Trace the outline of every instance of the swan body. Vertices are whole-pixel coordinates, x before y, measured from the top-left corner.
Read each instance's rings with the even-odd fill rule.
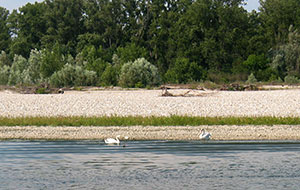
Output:
[[[120,135],[118,135],[117,134],[116,139],[110,138],[105,139],[104,142],[107,144],[120,144],[120,139],[119,141]]]
[[[208,132],[205,132],[204,128],[203,130],[202,128],[200,135],[199,136],[200,140],[210,140],[211,136],[212,135]]]

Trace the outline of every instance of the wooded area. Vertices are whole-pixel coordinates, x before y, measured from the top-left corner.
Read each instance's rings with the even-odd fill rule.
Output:
[[[0,6],[0,85],[34,85],[44,83],[48,83],[54,86],[119,85],[126,87],[142,87],[153,86],[163,83],[186,83],[202,81],[211,81],[217,83],[227,83],[239,81],[257,81],[298,83],[300,75],[300,36],[298,30],[300,26],[300,0],[261,0],[260,12],[247,12],[243,6],[244,0],[68,0],[46,0],[40,3],[29,4],[11,12]]]

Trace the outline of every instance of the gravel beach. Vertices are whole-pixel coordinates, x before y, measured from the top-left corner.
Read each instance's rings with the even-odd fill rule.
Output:
[[[162,97],[162,90],[114,90],[92,91],[67,91],[63,94],[49,94],[45,95],[27,94],[20,94],[9,91],[0,91],[0,116],[12,117],[29,116],[107,116],[115,115],[124,116],[142,115],[140,116],[164,116],[177,115],[200,116],[268,116],[285,117],[289,116],[300,117],[300,90],[295,89],[293,90],[246,91],[241,92],[223,91],[203,91],[195,90],[190,92],[190,96],[186,97]],[[205,126],[191,127],[187,126],[177,127],[172,126],[162,127],[144,127],[140,126],[124,127],[39,127],[32,126],[22,127],[6,127],[0,127],[0,139],[103,139],[109,137],[113,137],[119,134],[122,136],[128,136],[130,140],[152,140],[156,139],[177,140],[197,140],[201,127],[212,133],[212,140],[300,140],[300,126]],[[172,94],[183,94],[187,90],[171,90]]]
[[[4,140],[13,139],[19,139],[52,140],[102,140],[111,137],[115,138],[117,135],[121,135],[121,140],[124,140],[127,135],[128,140],[199,140],[200,129],[204,129],[210,132],[212,136],[211,140],[300,140],[300,126],[282,126],[277,126],[195,126],[165,126],[161,127],[153,126],[146,126],[110,127],[93,127],[89,126],[79,127],[53,127],[49,126],[39,127],[34,126],[18,127],[20,126],[12,127],[0,127],[0,139]]]

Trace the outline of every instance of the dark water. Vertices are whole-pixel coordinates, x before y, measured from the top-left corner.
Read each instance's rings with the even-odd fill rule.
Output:
[[[58,141],[54,142],[44,141],[0,141],[0,190],[31,189],[51,190],[64,189],[126,189],[130,190],[165,189],[179,190],[186,189],[203,189],[207,190],[214,189],[275,189],[279,190],[300,188],[300,142],[213,142],[205,143],[196,141],[190,142],[144,141],[126,142],[126,147],[120,146],[107,146],[103,142],[93,141]]]

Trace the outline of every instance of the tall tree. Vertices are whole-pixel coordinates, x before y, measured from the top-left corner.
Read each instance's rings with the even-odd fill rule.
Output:
[[[195,62],[199,64],[204,68],[216,71],[230,71],[233,62],[234,62],[238,59],[243,59],[246,53],[247,41],[247,31],[249,27],[247,12],[240,6],[243,1],[233,0],[213,1],[215,0],[198,0],[191,5],[183,16],[178,21],[173,32],[175,36],[176,45],[177,57],[184,57],[189,58],[191,62]]]
[[[0,52],[3,51],[9,52],[8,51],[11,40],[10,33],[7,21],[8,19],[9,11],[2,7],[0,7]]]
[[[83,0],[45,0],[46,8],[45,14],[45,18],[47,29],[46,34],[42,39],[44,47],[50,46],[50,47],[58,43],[65,46],[65,51],[74,55],[76,54],[75,49],[76,49],[78,36],[83,33]]]
[[[19,9],[19,12],[15,10],[12,13],[9,17],[10,23],[10,27],[13,33],[14,39],[11,48],[12,54],[17,54],[22,56],[28,58],[30,53],[31,49],[41,49],[41,40],[46,32],[46,22],[44,18],[45,7],[44,3],[38,3],[32,4],[28,3]]]
[[[261,7],[260,8],[260,16],[262,20],[263,26],[265,29],[266,36],[270,42],[271,46],[277,46],[275,45],[285,44],[288,40],[289,27],[292,25],[297,29],[300,29],[300,0],[260,0]]]
[[[124,30],[126,26],[124,5],[123,4],[127,1],[119,0],[88,0],[85,4],[85,27],[87,32],[84,37],[90,36],[97,40],[98,44],[87,44],[90,45],[101,46],[106,49],[109,48],[115,50],[120,45],[124,44]]]

